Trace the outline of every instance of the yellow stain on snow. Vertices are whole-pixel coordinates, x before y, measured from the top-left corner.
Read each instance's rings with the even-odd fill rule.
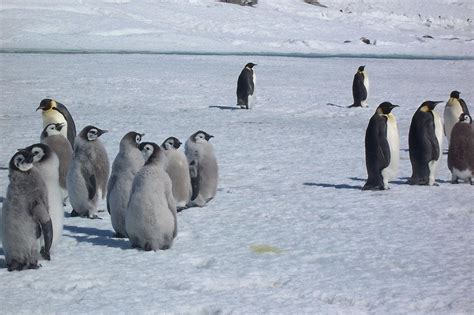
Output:
[[[279,254],[282,252],[284,252],[279,248],[274,246],[263,244],[252,244],[254,245],[250,245],[250,250],[258,254],[264,254],[268,253]]]

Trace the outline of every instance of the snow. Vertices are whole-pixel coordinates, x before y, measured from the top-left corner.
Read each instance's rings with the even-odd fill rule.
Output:
[[[160,143],[170,135],[183,141],[200,128],[215,136],[212,140],[219,165],[220,180],[217,196],[205,208],[194,208],[178,213],[178,235],[170,251],[146,252],[131,249],[128,240],[114,239],[109,214],[101,211],[102,221],[66,217],[63,236],[50,261],[42,261],[40,270],[8,272],[0,249],[0,302],[2,313],[57,313],[278,314],[457,313],[472,313],[474,244],[472,186],[465,184],[451,185],[446,154],[442,157],[437,178],[439,186],[410,186],[405,183],[412,172],[408,155],[408,132],[411,116],[424,99],[447,101],[450,92],[458,89],[472,111],[474,62],[470,60],[424,60],[361,58],[304,58],[237,55],[246,52],[305,53],[397,54],[472,57],[472,41],[445,41],[445,37],[472,38],[472,24],[465,22],[473,5],[468,1],[373,2],[327,1],[328,10],[295,1],[261,1],[253,8],[208,1],[161,1],[159,11],[151,1],[58,1],[3,1],[0,8],[2,32],[0,37],[3,49],[48,49],[182,51],[189,55],[135,54],[0,54],[0,108],[0,166],[5,167],[16,149],[39,141],[42,123],[40,114],[34,111],[43,97],[57,99],[68,107],[79,129],[91,123],[110,131],[102,137],[111,161],[118,152],[120,138],[130,130],[146,133],[144,140]],[[374,192],[360,191],[366,177],[363,134],[377,105],[386,100],[401,106],[394,110],[400,133],[400,158],[398,178],[389,184],[391,190]],[[249,111],[235,110],[235,86],[238,75],[246,62],[254,62],[258,78],[255,107]],[[350,109],[352,77],[359,65],[365,65],[371,82],[369,109]],[[417,13],[434,18],[442,11],[444,19],[428,27],[416,19]],[[4,196],[8,183],[7,170],[0,170],[0,196]],[[378,39],[375,46],[354,42],[361,36]],[[229,52],[236,55],[191,55],[195,52]],[[429,30],[434,42],[415,40]],[[354,12],[340,16],[335,7]],[[309,48],[299,40],[314,40]],[[351,44],[341,44],[342,39],[353,39]],[[437,106],[441,114],[444,103]]]

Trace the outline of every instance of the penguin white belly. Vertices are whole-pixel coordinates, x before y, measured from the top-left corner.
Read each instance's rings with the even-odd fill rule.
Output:
[[[441,161],[442,155],[442,149],[443,131],[443,127],[441,119],[439,115],[436,111],[432,111],[434,121],[435,129],[435,134],[438,141],[439,147],[439,156],[437,160],[433,160],[428,163],[429,171],[430,171],[429,180],[429,185],[433,185],[435,182],[435,178],[439,163]]]
[[[395,179],[397,175],[399,159],[399,148],[400,144],[397,124],[395,116],[393,114],[389,114],[387,121],[387,140],[389,145],[390,151],[390,156],[391,156],[389,165],[381,171],[384,183],[384,187],[388,187],[388,181]]]
[[[462,112],[461,106],[448,105],[445,107],[444,116],[444,125],[445,133],[449,144],[450,141],[451,133],[451,132],[455,124],[457,123]]]
[[[67,140],[67,129],[68,127],[67,122],[63,115],[56,110],[50,110],[48,111],[43,113],[42,118],[43,116],[43,128],[52,123],[63,123],[64,125],[60,132]]]
[[[52,223],[53,229],[53,234],[52,249],[57,244],[63,232],[64,212],[63,202],[62,195],[57,177],[56,180],[53,175],[49,177],[43,177],[47,188],[48,194],[48,211],[50,215]]]

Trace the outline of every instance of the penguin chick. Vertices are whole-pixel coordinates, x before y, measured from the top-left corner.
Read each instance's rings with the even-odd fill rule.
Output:
[[[2,219],[2,235],[3,249],[7,267],[9,271],[28,269],[35,269],[39,268],[38,261],[40,254],[38,238],[42,235],[44,239],[44,250],[42,254],[45,259],[50,260],[50,252],[53,236],[53,229],[52,222],[47,209],[48,200],[45,184],[37,169],[33,167],[33,155],[23,149],[14,154],[9,163],[9,184],[7,190],[7,194],[3,204]]]
[[[454,126],[451,133],[451,139],[448,152],[448,167],[452,174],[452,178],[451,182],[454,184],[458,183],[459,179],[469,182],[472,186],[474,183],[473,179],[474,173],[474,129],[472,123],[472,119],[470,115],[466,113],[462,113],[459,118],[459,121]]]
[[[172,191],[172,185],[171,180],[164,169],[165,157],[163,151],[157,144],[149,142],[142,142],[139,147],[145,158],[146,162],[134,178],[130,198],[126,212],[126,231],[133,247],[137,247],[146,251],[170,248],[177,233],[177,226],[176,207]]]
[[[212,144],[209,141],[213,136],[201,130],[199,130],[189,137],[185,144],[185,152],[188,162],[192,188],[193,192],[189,206],[196,206],[201,207],[214,198],[217,192],[218,176],[218,167]]]
[[[144,159],[142,154],[138,147],[144,135],[131,130],[121,139],[119,152],[113,162],[111,175],[108,183],[107,194],[107,208],[111,217],[112,225],[116,233],[115,237],[126,237],[125,218],[125,213],[128,204],[133,181],[134,177],[144,164]]]
[[[413,116],[410,126],[409,133],[409,154],[412,167],[412,175],[408,182],[412,185],[434,185],[437,168],[442,156],[441,152],[443,128],[439,115],[435,110],[436,105],[441,102],[426,101],[422,103]]]
[[[73,148],[76,135],[76,128],[75,123],[70,113],[66,107],[62,104],[54,100],[50,99],[43,99],[40,104],[36,111],[42,109],[43,127],[45,127],[51,123],[63,123],[64,126],[61,132],[68,140]]]
[[[249,109],[249,98],[253,97],[255,89],[256,80],[256,76],[253,67],[257,65],[253,63],[247,63],[243,70],[241,72],[238,78],[236,94],[237,94],[237,105],[245,109]]]
[[[172,190],[178,212],[185,209],[191,198],[192,194],[191,180],[190,177],[187,159],[183,151],[178,150],[182,143],[175,137],[169,137],[162,143],[161,147],[164,151],[166,158],[165,170],[166,170],[172,182]]]
[[[66,180],[67,173],[72,156],[72,152],[73,152],[68,140],[64,136],[61,131],[65,124],[59,123],[51,123],[46,126],[43,130],[40,138],[41,142],[49,146],[56,154],[59,160],[59,184],[60,184],[63,201],[64,204],[67,199],[68,195],[67,191]]]
[[[63,232],[64,212],[63,200],[59,183],[59,159],[53,150],[45,144],[37,143],[23,149],[33,155],[33,165],[39,172],[44,182],[47,192],[48,208],[48,212],[52,222],[53,230],[52,250],[56,246]]]
[[[76,138],[72,159],[67,174],[67,185],[70,202],[73,208],[70,216],[86,216],[90,218],[99,218],[96,213],[98,200],[106,195],[106,190],[109,173],[109,160],[104,146],[98,137],[108,131],[89,125],[84,128]]]
[[[362,190],[367,190],[388,189],[388,182],[396,177],[399,159],[399,137],[396,119],[391,112],[393,108],[398,107],[398,105],[394,105],[389,102],[383,102],[378,107],[375,113],[370,120],[366,131],[365,140],[366,163],[368,178]]]
[[[458,122],[460,115],[464,113],[469,114],[468,108],[464,100],[460,98],[460,91],[452,91],[449,99],[446,104],[444,111],[444,132],[449,144],[453,127]]]

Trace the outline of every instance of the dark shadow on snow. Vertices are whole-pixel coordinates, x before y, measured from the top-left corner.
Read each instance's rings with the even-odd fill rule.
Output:
[[[65,225],[63,229],[75,233],[88,234],[86,235],[64,235],[68,237],[75,238],[79,242],[88,242],[94,245],[111,247],[123,249],[130,249],[131,245],[127,238],[113,238],[113,232],[109,230],[104,230],[95,228],[87,227],[81,227],[75,226]]]
[[[314,186],[326,188],[345,189],[354,189],[361,190],[362,188],[362,186],[353,186],[346,184],[336,184],[318,183],[306,182],[302,184],[306,186]]]
[[[209,108],[215,108],[223,110],[241,110],[241,108],[236,106],[235,107],[231,106],[209,106]]]
[[[362,181],[364,182],[368,179],[364,178],[354,177],[350,177],[348,178],[354,181]]]

